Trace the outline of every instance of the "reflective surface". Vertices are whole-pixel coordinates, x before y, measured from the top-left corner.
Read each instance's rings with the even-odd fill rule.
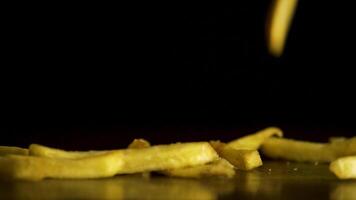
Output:
[[[119,176],[107,179],[91,180],[46,180],[38,182],[26,182],[22,181],[10,182],[0,182],[0,195],[1,199],[304,199],[351,199],[356,197],[356,181],[345,181],[337,180],[335,176],[328,171],[328,165],[322,164],[309,164],[285,162],[266,162],[261,168],[248,172],[243,172],[239,171],[234,179],[216,178],[190,179],[170,178],[156,175],[149,178],[145,178],[140,175],[135,175]]]

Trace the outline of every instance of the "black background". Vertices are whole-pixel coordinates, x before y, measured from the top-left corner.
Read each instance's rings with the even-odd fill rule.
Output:
[[[4,15],[2,44],[1,100],[1,134],[0,145],[16,145],[25,146],[31,143],[38,143],[70,149],[99,149],[124,147],[134,138],[143,137],[155,144],[179,141],[193,141],[214,139],[229,140],[271,125],[282,127],[287,137],[317,141],[326,141],[329,136],[336,135],[353,136],[356,130],[354,124],[355,102],[355,76],[352,69],[355,65],[355,45],[354,16],[351,3],[332,3],[301,0],[291,29],[284,55],[278,59],[271,57],[266,50],[265,27],[266,16],[271,1],[249,1],[219,5],[206,3],[197,5],[179,3],[173,4],[134,3],[130,5],[89,4],[27,5],[20,4],[9,7]]]

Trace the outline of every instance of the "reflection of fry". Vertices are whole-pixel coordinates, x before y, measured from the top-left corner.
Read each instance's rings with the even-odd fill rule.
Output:
[[[241,171],[237,174],[239,181],[240,179],[239,187],[236,187],[236,188],[240,194],[246,195],[246,197],[244,196],[240,198],[243,199],[284,199],[281,196],[282,187],[283,187],[282,183],[269,178],[270,175],[266,172],[267,168],[263,166],[264,167],[257,169],[259,170],[248,171],[250,172]]]
[[[259,192],[261,185],[261,175],[257,174],[253,172],[249,173],[247,173],[245,174],[244,185],[245,188],[247,193],[249,193],[254,196]]]
[[[350,183],[342,183],[337,186],[336,187],[331,193],[330,195],[330,199],[333,200],[350,200],[355,198],[356,196],[356,183],[352,183],[352,182]]]
[[[220,187],[216,187],[216,184],[205,183],[206,181],[195,179],[181,179],[171,178],[169,179],[157,177],[153,179],[143,179],[139,176],[129,175],[107,179],[93,180],[47,180],[39,182],[12,182],[6,186],[7,192],[0,193],[9,199],[178,199],[182,198],[187,199],[205,199],[209,200],[218,199],[219,194],[227,194],[233,191],[231,187],[224,184]],[[214,183],[219,181],[214,180]]]
[[[130,179],[130,177],[120,177],[118,182],[122,183],[124,192],[124,198],[127,199],[178,199],[182,198],[187,199],[218,199],[218,192],[213,190],[212,190],[203,183],[198,180],[194,179],[177,179],[173,178],[167,179],[151,179],[147,181],[137,180]]]
[[[106,153],[111,152],[116,150],[111,150],[91,151],[67,151],[53,148],[37,144],[31,144],[29,147],[29,154],[35,156],[45,157],[52,158],[75,159],[78,159],[85,158]],[[137,149],[150,147],[150,143],[146,140],[142,139],[135,139],[129,144],[128,148],[131,149]]]
[[[138,149],[150,147],[151,145],[147,140],[143,139],[135,139],[129,144],[128,148],[131,149]]]

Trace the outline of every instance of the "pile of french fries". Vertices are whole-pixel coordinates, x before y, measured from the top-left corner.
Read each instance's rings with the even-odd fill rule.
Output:
[[[0,146],[0,179],[15,179],[35,181],[47,178],[68,179],[82,179],[111,177],[122,174],[140,173],[144,176],[149,176],[152,171],[168,176],[194,178],[213,176],[234,177],[236,170],[251,170],[263,165],[258,149],[262,151],[269,158],[303,162],[331,162],[330,169],[338,178],[343,179],[356,178],[356,138],[331,138],[329,143],[316,143],[282,138],[284,133],[278,127],[270,127],[250,135],[225,143],[219,141],[180,143],[165,145],[152,145],[144,139],[136,139],[125,149],[98,151],[68,151],[52,148],[37,144],[31,144],[27,149],[18,147]]]

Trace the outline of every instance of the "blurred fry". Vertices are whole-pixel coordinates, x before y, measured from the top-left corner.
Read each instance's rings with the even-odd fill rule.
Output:
[[[294,161],[315,162],[329,162],[333,161],[336,157],[335,153],[330,146],[326,143],[319,143],[303,141],[294,140],[290,139],[278,138],[270,138],[263,143],[262,148],[262,152],[267,156],[271,158],[278,159],[282,159]]]
[[[265,140],[273,136],[283,137],[283,133],[282,130],[276,127],[270,127],[265,129],[264,129],[252,134],[239,138],[228,143],[226,144],[230,147],[237,149],[244,149],[257,150],[262,145]]]
[[[138,149],[150,147],[151,145],[147,140],[143,139],[135,139],[129,144],[128,148],[131,149]]]
[[[45,157],[49,158],[53,158],[72,159],[79,159],[89,157],[106,153],[111,152],[109,151],[67,151],[53,148],[37,144],[31,144],[29,147],[29,154],[33,156]]]
[[[11,155],[0,157],[0,173],[9,178],[31,180],[39,180],[45,178],[93,178],[110,177],[116,174],[126,174],[150,171],[173,169],[199,165],[214,161],[218,159],[218,155],[208,142],[195,142],[193,143],[180,143],[168,145],[159,145],[142,149],[131,149],[119,150],[105,153],[80,159],[65,159],[42,157]]]
[[[28,155],[29,153],[28,149],[18,147],[8,146],[0,146],[0,156],[5,155],[11,154],[22,155]]]
[[[330,145],[333,150],[337,156],[337,157],[341,157],[348,156],[356,155],[356,137],[350,138],[338,137],[340,138],[336,138],[330,139]]]
[[[334,161],[330,164],[330,169],[338,178],[343,179],[356,179],[356,156],[351,156],[347,157],[343,157],[338,159]]]
[[[221,157],[226,159],[227,160],[238,169],[241,170],[250,170],[258,167],[262,165],[262,161],[260,156],[257,150],[236,149],[226,146],[220,153]]]
[[[295,11],[297,6],[298,0],[274,0],[267,23],[268,27],[267,32],[268,39],[268,44],[267,44],[269,51],[273,56],[280,57],[283,53],[287,37],[292,21]]]

